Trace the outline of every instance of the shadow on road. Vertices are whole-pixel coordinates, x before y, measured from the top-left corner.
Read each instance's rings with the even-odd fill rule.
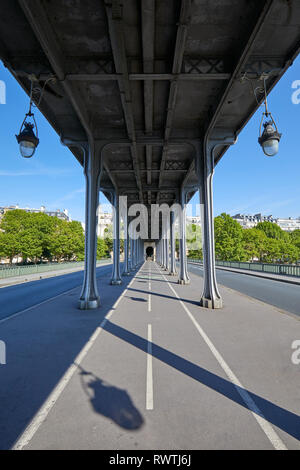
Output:
[[[235,385],[231,382],[157,345],[152,342],[152,356],[215,391],[243,407],[249,409],[242,397],[247,392],[260,410],[268,422],[281,429],[298,440],[300,440],[300,417],[294,413],[287,410],[241,387]],[[147,340],[117,325],[107,321],[104,327],[106,331],[148,354],[149,353]]]
[[[93,373],[86,371],[81,367],[77,365],[81,372],[80,372],[82,387],[89,399],[93,409],[97,413],[102,415],[114,421],[118,425],[123,428],[130,431],[135,431],[141,428],[144,424],[144,420],[140,412],[134,405],[127,391],[116,387],[109,384],[93,374]],[[85,380],[88,376],[90,380]]]
[[[7,364],[0,367],[0,449],[9,450],[16,442],[70,366],[75,361],[77,356],[103,320],[105,316],[126,288],[131,280],[131,275],[123,279],[122,286],[108,286],[103,283],[99,283],[101,302],[101,309],[82,311],[78,309],[77,297],[61,296],[27,312],[1,325],[1,339],[7,344]],[[94,409],[101,409],[99,397],[104,397],[104,389],[94,382],[95,390]],[[125,398],[121,394],[117,397],[122,399],[122,403],[126,404]],[[110,387],[110,393],[115,392]],[[127,409],[130,407],[127,400]]]
[[[198,301],[188,300],[190,299],[178,298],[174,296],[176,295],[171,295],[163,294],[155,292],[152,289],[151,294],[152,296],[156,296],[165,298],[173,300],[179,302],[177,301],[182,301],[190,304],[199,306],[200,302],[200,300]],[[127,290],[130,291],[135,292],[148,294],[150,292],[148,291],[147,291],[139,289],[135,289],[131,287]],[[131,297],[132,300],[136,300],[138,298]]]
[[[134,301],[145,302],[147,302],[147,300],[142,298],[134,297],[127,296],[125,297],[129,298]]]

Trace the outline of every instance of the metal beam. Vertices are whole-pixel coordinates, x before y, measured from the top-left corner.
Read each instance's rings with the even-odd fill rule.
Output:
[[[150,77],[144,83],[144,105],[145,127],[145,134],[151,136],[153,131],[153,82],[151,75],[153,75],[154,59],[154,39],[155,17],[155,0],[144,0],[141,4],[142,30],[143,67],[144,73]],[[152,161],[152,146],[148,145],[146,148],[147,183],[147,185],[151,185],[152,177],[151,173]],[[151,204],[151,191],[148,191],[148,203]]]
[[[225,102],[234,82],[247,62],[251,53],[256,40],[266,20],[266,18],[272,6],[273,6],[274,0],[267,0],[262,10],[250,36],[247,42],[243,48],[240,57],[229,81],[225,89],[222,97],[217,107],[210,120],[208,125],[204,136],[204,140],[207,141],[209,137],[222,110],[222,108]],[[192,162],[190,166],[187,174],[184,178],[181,185],[183,188],[188,180],[188,178],[194,169],[194,162]]]
[[[128,71],[125,47],[125,41],[122,24],[122,7],[119,0],[106,0],[105,3],[108,22],[108,26],[116,72],[121,75],[118,81],[121,98],[128,135],[132,143],[131,146],[131,152],[133,164],[135,172],[136,180],[141,202],[143,202],[143,197],[141,179],[139,168],[134,120],[132,106],[132,102]]]
[[[93,135],[90,123],[90,118],[86,110],[86,107],[83,102],[82,99],[71,83],[64,80],[65,76],[65,58],[61,51],[58,43],[45,11],[42,6],[41,2],[37,0],[19,0],[19,3],[41,46],[51,65],[54,73],[61,82],[88,136],[92,139]]]
[[[172,70],[172,74],[179,74],[181,71],[188,27],[189,26],[191,5],[191,0],[182,0],[181,9],[176,39]],[[160,168],[159,187],[162,183],[165,160],[168,148],[167,144],[170,137],[173,119],[176,105],[176,101],[178,89],[178,80],[176,80],[171,83],[170,87],[168,103],[168,109],[165,127],[164,138],[166,143],[163,148]],[[159,191],[157,197],[157,204],[159,201]]]
[[[260,14],[253,30],[246,44],[238,61],[234,71],[226,87],[222,97],[211,119],[207,128],[205,136],[205,141],[208,138],[221,112],[223,106],[227,99],[227,97],[236,79],[249,58],[253,47],[258,36],[274,3],[274,0],[267,0]]]
[[[179,74],[149,73],[135,74],[133,73],[128,75],[129,81],[143,81],[147,82],[158,81],[189,81],[226,80],[230,79],[231,75],[230,73],[183,73]],[[71,73],[65,75],[65,79],[71,81],[116,81],[123,77],[121,74],[107,74],[103,73],[97,74]]]
[[[110,172],[118,174],[119,173],[134,173],[134,170],[132,169],[110,169]],[[180,173],[186,172],[189,170],[185,169],[165,169],[164,171],[167,173],[179,172]],[[142,173],[148,173],[148,169],[143,168],[139,170]],[[151,172],[156,173],[160,173],[160,169],[151,169]],[[147,182],[147,185],[152,184]]]

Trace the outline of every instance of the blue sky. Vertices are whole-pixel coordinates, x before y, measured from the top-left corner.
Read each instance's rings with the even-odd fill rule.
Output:
[[[300,217],[300,170],[299,121],[300,105],[292,104],[292,83],[296,80],[300,80],[300,58],[298,58],[269,96],[269,107],[273,114],[279,129],[283,134],[278,155],[272,158],[265,157],[257,141],[262,107],[254,116],[240,135],[237,144],[230,148],[216,168],[214,179],[214,209],[215,215],[226,212],[232,215],[236,213],[261,213],[278,217]],[[82,169],[69,150],[62,146],[57,135],[37,109],[35,115],[38,123],[40,144],[32,160],[21,158],[15,136],[19,131],[20,126],[28,107],[29,99],[15,80],[0,62],[0,79],[6,84],[6,104],[0,104],[1,132],[2,141],[0,163],[0,206],[15,204],[37,208],[43,205],[50,209],[68,209],[73,219],[84,221],[84,179]],[[194,206],[200,201],[196,193],[192,201]],[[101,195],[101,202],[106,202],[105,198]]]

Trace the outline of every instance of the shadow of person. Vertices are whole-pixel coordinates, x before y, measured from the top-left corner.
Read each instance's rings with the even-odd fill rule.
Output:
[[[126,390],[123,390],[111,385],[97,377],[92,373],[86,371],[79,366],[81,371],[80,373],[82,386],[89,399],[94,411],[108,418],[113,420],[116,424],[125,429],[132,431],[140,429],[144,425],[144,420],[140,412],[134,405],[129,395]],[[89,376],[89,380],[84,379]]]

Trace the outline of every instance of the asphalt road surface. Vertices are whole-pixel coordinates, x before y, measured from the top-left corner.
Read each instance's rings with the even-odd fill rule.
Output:
[[[55,297],[65,292],[81,285],[83,281],[83,270],[60,276],[34,281],[6,287],[0,289],[0,320],[38,304],[47,300]],[[109,273],[112,269],[112,264],[97,268],[97,277],[100,277],[105,274]]]
[[[300,337],[299,317],[280,313],[277,308],[221,286],[224,307],[221,311],[199,308],[199,296],[202,289],[202,278],[190,272],[191,284],[184,286],[178,285],[176,277],[170,276],[155,263],[147,262],[133,276],[125,277],[121,286],[110,286],[110,266],[98,268],[98,285],[101,298],[101,308],[91,311],[82,311],[76,308],[80,287],[19,314],[11,316],[0,325],[0,338],[6,346],[6,362],[0,368],[0,449],[219,449],[300,449],[299,382],[299,365],[292,361],[293,342]],[[50,293],[49,280],[34,283],[37,289],[47,285],[48,296],[62,292],[54,288]],[[65,289],[81,282],[80,276],[67,286],[69,275],[61,278]]]
[[[296,315],[300,316],[300,286],[296,285],[247,275],[223,270],[217,269],[217,279],[218,283],[251,297],[272,305],[280,309]],[[188,266],[188,270],[199,276],[203,277],[203,270],[201,267],[189,264]]]

